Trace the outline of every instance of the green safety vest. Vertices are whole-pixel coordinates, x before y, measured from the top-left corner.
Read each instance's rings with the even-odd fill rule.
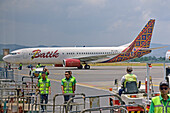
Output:
[[[160,98],[161,97],[157,96],[153,98],[152,97],[152,101],[154,105],[154,113],[170,113],[170,101],[167,102],[167,105],[164,106],[163,102],[161,100],[160,102]]]
[[[32,70],[31,71],[31,76],[33,76],[33,74],[35,71],[35,69],[34,69]]]
[[[132,74],[126,74],[125,76],[124,87],[126,87],[126,82],[135,81],[137,82],[136,75]]]
[[[65,80],[67,79],[65,78],[63,79],[62,80],[64,89],[64,93],[68,94],[71,93],[72,95],[73,91],[73,87],[72,89],[73,85],[74,79]]]
[[[74,76],[73,76],[70,78],[73,79],[74,84],[76,79]]]
[[[36,68],[37,68],[41,67],[41,63],[40,65],[37,65]]]
[[[38,78],[41,79],[42,79],[42,75],[41,77],[42,73],[39,73],[39,74]],[[48,77],[47,72],[45,73],[46,75],[46,80]]]
[[[19,65],[22,66],[22,64]]]
[[[47,78],[45,82],[44,83],[43,79],[41,79],[39,80],[40,86],[39,90],[40,88],[40,94],[48,94],[49,92],[49,86],[50,88],[49,84],[50,80],[48,79]]]

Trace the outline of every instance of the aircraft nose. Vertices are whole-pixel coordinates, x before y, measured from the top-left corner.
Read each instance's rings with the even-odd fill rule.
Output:
[[[2,61],[8,62],[9,60],[9,56],[7,55],[2,58],[4,60]]]

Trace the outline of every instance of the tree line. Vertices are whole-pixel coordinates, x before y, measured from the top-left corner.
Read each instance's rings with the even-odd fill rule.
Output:
[[[158,58],[154,56],[143,56],[143,57],[132,59],[131,58],[130,62],[141,62],[152,61],[161,62],[165,61],[165,57],[158,57]]]

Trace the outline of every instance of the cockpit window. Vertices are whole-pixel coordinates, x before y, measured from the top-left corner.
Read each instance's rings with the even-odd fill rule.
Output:
[[[16,55],[18,53],[9,53],[12,55]]]

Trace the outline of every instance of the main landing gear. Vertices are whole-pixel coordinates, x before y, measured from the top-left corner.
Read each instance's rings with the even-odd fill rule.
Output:
[[[86,64],[85,63],[84,69],[90,69],[90,65]],[[76,68],[80,69],[83,69],[83,66],[81,65],[78,67]]]
[[[87,65],[87,64],[83,67],[86,69],[90,69],[90,65]]]

